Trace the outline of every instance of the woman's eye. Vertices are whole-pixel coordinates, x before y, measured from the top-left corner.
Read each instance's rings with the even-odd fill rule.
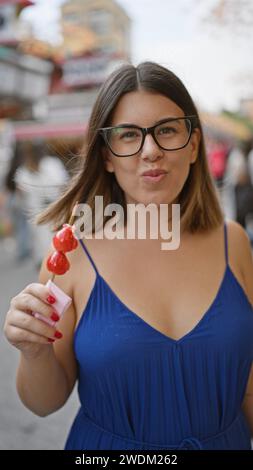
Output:
[[[128,131],[122,134],[121,135],[120,137],[121,139],[126,138],[134,138],[138,136],[136,132],[134,131]]]
[[[167,127],[163,127],[159,129],[158,133],[161,134],[171,134],[176,132],[176,129],[175,128],[166,126]]]

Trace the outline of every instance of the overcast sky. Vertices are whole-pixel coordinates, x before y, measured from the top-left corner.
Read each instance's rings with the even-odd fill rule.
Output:
[[[119,4],[123,6],[132,21],[131,40],[132,60],[134,64],[146,60],[151,60],[159,62],[169,68],[179,76],[187,87],[199,107],[212,111],[218,111],[223,108],[237,110],[239,106],[240,98],[253,97],[253,83],[246,83],[245,78],[249,70],[253,68],[250,63],[252,38],[248,39],[239,35],[232,29],[217,30],[202,21],[211,6],[216,4],[218,0],[205,0],[201,2],[196,0],[117,0]],[[59,17],[59,6],[64,0],[36,0],[36,6],[28,8],[23,12],[23,16],[31,21],[37,34],[42,38],[53,41],[58,39],[57,21]]]

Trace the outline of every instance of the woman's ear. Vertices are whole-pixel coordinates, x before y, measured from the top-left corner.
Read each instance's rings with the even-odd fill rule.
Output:
[[[104,161],[105,167],[108,172],[113,173],[114,171],[114,169],[111,156],[108,151],[105,147],[102,147],[102,156]]]
[[[190,163],[194,163],[196,160],[198,156],[200,142],[201,138],[201,134],[200,129],[196,128],[195,128],[193,132],[190,140],[191,150]]]

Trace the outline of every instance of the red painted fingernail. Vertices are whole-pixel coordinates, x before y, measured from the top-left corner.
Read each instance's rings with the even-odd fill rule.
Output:
[[[54,334],[54,337],[58,339],[62,338],[63,335],[62,334],[60,331],[56,330]]]
[[[53,304],[56,302],[55,296],[54,298],[52,295],[49,295],[46,300],[47,300],[48,303]]]
[[[59,316],[56,312],[53,312],[50,318],[54,321],[56,322],[59,321],[60,317]]]
[[[55,340],[56,339],[47,338],[48,342],[49,342],[53,343]]]

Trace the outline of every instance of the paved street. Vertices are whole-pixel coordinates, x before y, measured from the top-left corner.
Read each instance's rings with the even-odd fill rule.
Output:
[[[19,352],[7,342],[3,336],[2,329],[5,315],[8,309],[9,302],[11,298],[30,282],[37,280],[37,273],[33,266],[32,262],[29,260],[17,265],[14,260],[14,247],[13,240],[9,239],[4,241],[0,241],[0,288],[1,292],[0,301],[1,322],[0,341],[0,375],[1,379],[0,386],[0,450],[7,449],[13,450],[22,449],[62,449],[65,441],[68,430],[74,417],[75,411],[78,406],[76,391],[74,391],[67,404],[60,410],[46,418],[37,417],[27,409],[24,406],[18,398],[15,387],[15,374]]]

